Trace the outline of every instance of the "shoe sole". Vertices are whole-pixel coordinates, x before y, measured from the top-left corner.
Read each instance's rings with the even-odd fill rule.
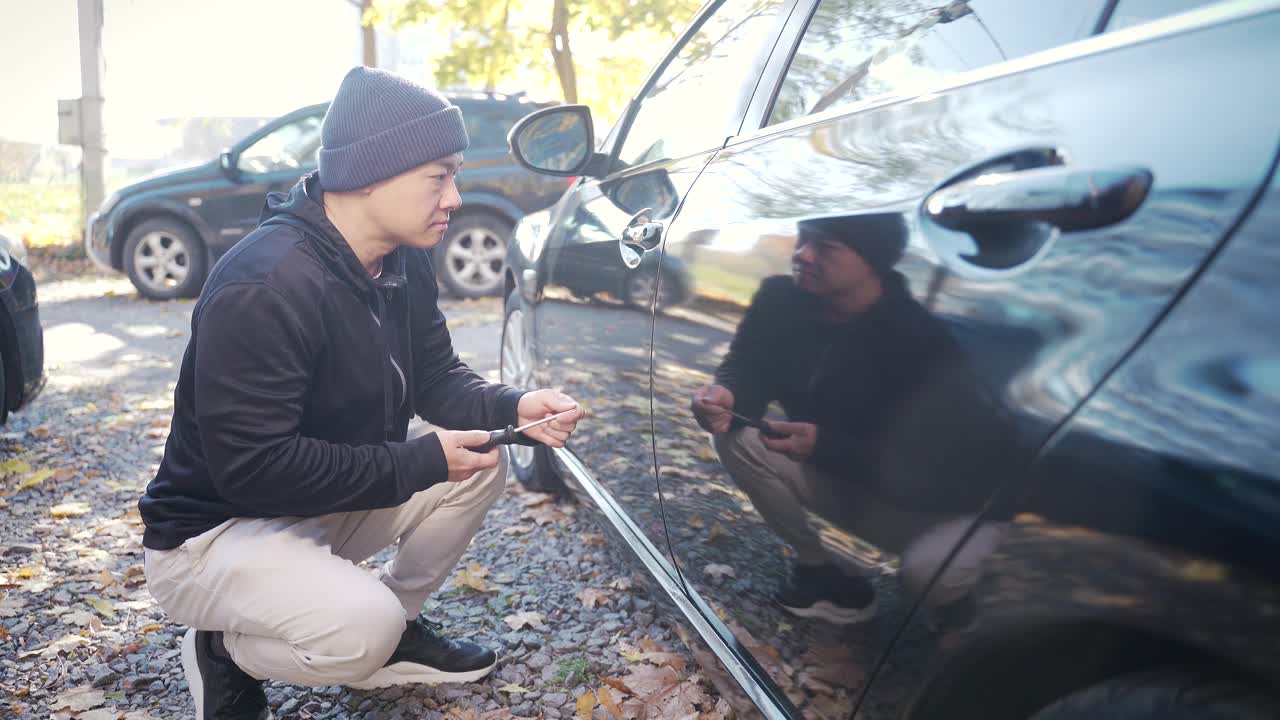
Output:
[[[446,683],[465,683],[478,681],[491,673],[498,663],[496,661],[486,667],[475,670],[462,672],[446,672],[420,664],[408,662],[400,662],[382,668],[369,678],[363,681],[348,683],[347,687],[355,689],[376,689],[400,685],[419,684],[432,685]]]
[[[183,638],[181,652],[181,662],[194,702],[196,720],[204,720],[203,691],[203,683],[196,656],[195,638],[197,631],[193,628],[189,628]]]
[[[873,602],[865,608],[843,608],[827,601],[819,601],[808,607],[796,607],[780,604],[787,612],[799,617],[823,620],[836,625],[847,625],[865,622],[873,618],[877,612],[877,604]]]

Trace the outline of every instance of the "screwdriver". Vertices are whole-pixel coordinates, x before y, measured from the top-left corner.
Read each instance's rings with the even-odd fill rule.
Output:
[[[783,439],[790,436],[788,434],[775,429],[766,421],[762,419],[752,419],[732,411],[728,411],[732,416],[741,421],[748,426],[758,429],[765,437],[772,439]]]
[[[517,433],[542,424],[571,413],[577,412],[578,408],[575,408],[552,415],[537,421],[532,422],[517,428],[509,425],[504,429],[491,431],[487,442],[477,446],[468,446],[464,449],[479,453],[486,453],[498,445],[510,445],[518,442]]]

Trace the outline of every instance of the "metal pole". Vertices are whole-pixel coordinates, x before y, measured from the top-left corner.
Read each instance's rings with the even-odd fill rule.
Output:
[[[82,92],[80,112],[82,157],[81,175],[82,193],[82,220],[86,221],[89,214],[97,210],[104,198],[106,152],[103,123],[103,107],[104,101],[101,84],[104,67],[102,48],[103,0],[77,0],[80,48],[80,63]]]

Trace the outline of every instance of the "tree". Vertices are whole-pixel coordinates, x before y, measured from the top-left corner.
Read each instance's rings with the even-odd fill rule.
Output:
[[[647,70],[702,4],[700,0],[502,0],[492,3],[478,3],[471,0],[375,0],[371,20],[398,28],[413,25],[433,25],[448,34],[449,48],[437,65],[434,78],[439,86],[478,85],[491,89],[525,71],[533,71],[558,87],[562,99],[567,103],[588,102],[598,114],[611,120]],[[585,63],[579,41],[588,42]]]
[[[360,20],[362,35],[362,64],[368,67],[377,67],[377,45],[376,28],[374,22],[374,0],[347,0],[350,4],[361,11]]]

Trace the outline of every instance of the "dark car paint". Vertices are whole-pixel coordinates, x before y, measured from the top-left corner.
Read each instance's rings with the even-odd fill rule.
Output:
[[[15,259],[11,259],[9,267],[0,272],[0,351],[4,352],[6,377],[0,377],[0,382],[6,383],[8,411],[15,411],[28,404],[38,395],[45,382],[43,362],[43,331],[40,323],[36,283],[30,271]]]
[[[145,219],[161,216],[175,217],[193,229],[214,261],[256,226],[267,192],[288,190],[300,176],[314,170],[314,164],[306,164],[297,169],[252,175],[224,168],[220,157],[201,164],[148,177],[119,190],[119,201],[105,213],[94,213],[85,234],[88,253],[101,264],[117,270],[123,270],[123,247],[130,230]],[[558,198],[565,186],[564,181],[540,176],[516,166],[509,158],[505,146],[475,146],[466,152],[466,167],[457,181],[464,205],[455,215],[485,211],[512,224],[525,214],[548,206]],[[230,158],[275,130],[308,117],[322,117],[328,106],[327,102],[298,109],[263,126],[230,148]],[[542,105],[512,100],[491,100],[469,97],[454,97],[453,101],[465,110],[496,105],[510,116],[508,122]]]
[[[1280,192],[1259,190],[1274,174],[1278,135],[1274,121],[1277,11],[1215,24],[1213,10],[1193,24],[1144,40],[1142,33],[1092,39],[1050,58],[923,96],[754,133],[769,105],[752,99],[741,135],[720,151],[582,182],[553,209],[546,236],[528,255],[513,247],[509,284],[523,299],[538,377],[582,399],[594,417],[555,461],[572,488],[587,497],[671,597],[684,636],[725,696],[772,714],[834,712],[864,717],[1023,717],[1073,689],[1131,670],[1182,664],[1209,666],[1266,688],[1280,685],[1277,635],[1280,468],[1280,353],[1274,319]],[[992,457],[977,500],[945,514],[939,562],[914,589],[903,588],[901,558],[836,523],[827,528],[850,562],[873,572],[885,606],[871,623],[845,628],[786,616],[768,603],[785,551],[717,463],[688,412],[689,395],[713,373],[757,284],[768,275],[787,274],[796,219],[870,212],[900,213],[913,224],[906,255],[900,266],[917,301],[952,333],[994,406],[980,427],[1007,429],[1007,452]],[[1028,151],[1062,150],[1069,166],[1100,170],[1133,167],[1149,170],[1155,181],[1135,214],[1105,228],[1061,234],[1013,273],[966,265],[949,231],[930,224],[921,206],[933,191],[976,167],[1012,169]],[[681,204],[666,228],[662,260],[679,259],[695,290],[690,302],[662,316],[574,302],[563,280],[578,226],[604,227],[591,258],[603,278],[616,271],[610,242],[631,215],[608,199],[608,184],[657,169],[698,176],[676,183]],[[919,455],[960,453],[940,427],[913,448]],[[770,60],[755,99],[780,77],[784,57]],[[704,573],[709,564],[728,565],[735,575],[718,580]],[[863,150],[855,164],[842,159],[841,147]],[[780,36],[785,49],[799,31],[793,22]],[[600,223],[578,222],[588,203]]]

